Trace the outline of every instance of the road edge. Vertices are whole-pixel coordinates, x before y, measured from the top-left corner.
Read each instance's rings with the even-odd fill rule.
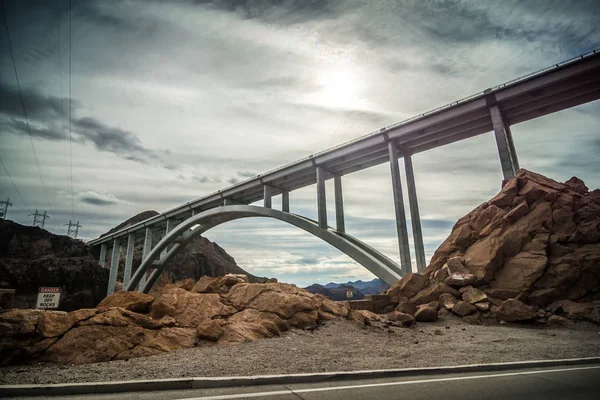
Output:
[[[485,372],[546,367],[567,366],[593,364],[600,364],[600,357],[581,358],[552,360],[541,360],[454,366],[395,369],[349,371],[280,375],[264,375],[250,376],[177,378],[153,380],[119,381],[57,384],[15,385],[0,385],[0,397],[17,396],[48,396],[116,393],[142,391],[160,391],[266,385],[283,384],[311,383],[342,380],[369,379],[425,375],[433,375],[453,373]]]

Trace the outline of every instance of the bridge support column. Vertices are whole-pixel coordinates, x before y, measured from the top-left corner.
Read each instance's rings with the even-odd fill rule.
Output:
[[[410,150],[404,150],[403,154],[407,184],[411,217],[411,221],[415,250],[415,254],[417,267],[417,271],[421,272],[425,269],[426,265],[424,246],[418,203],[414,174]]]
[[[395,211],[397,231],[398,235],[401,266],[402,274],[409,274],[412,270],[406,220],[403,198],[399,166],[398,161],[398,152],[395,142],[390,141],[388,144],[388,152],[390,164]]]
[[[111,262],[107,292],[107,296],[113,294],[116,282],[118,272],[118,268],[120,255],[120,246],[119,239],[114,239],[113,244]]]
[[[282,190],[282,211],[287,212],[289,212],[290,208],[289,207],[289,191],[287,190]]]
[[[320,227],[326,230],[328,226],[327,221],[326,199],[325,176],[325,171],[320,167],[316,167],[317,193],[318,222]]]
[[[152,229],[150,227],[146,227],[145,231],[145,235],[143,248],[142,253],[142,261],[146,260],[151,251],[152,247],[153,235]],[[138,286],[138,290],[142,290],[146,285],[146,281],[147,273],[144,273],[140,279]]]
[[[264,207],[267,208],[272,208],[272,190],[271,186],[267,185],[264,185],[263,187]]]
[[[493,126],[503,174],[504,180],[512,178],[515,174],[519,167],[516,151],[509,125],[506,122],[497,103],[489,106],[489,110]]]
[[[167,219],[166,222],[165,232],[165,236],[172,230],[175,225],[176,225],[174,220],[170,219]],[[166,255],[168,252],[168,246],[161,252],[160,259],[163,259]]]
[[[106,265],[106,259],[107,247],[106,243],[102,243],[101,246],[100,250],[99,263],[102,267],[105,267]]]
[[[123,283],[124,290],[128,285],[130,281],[133,257],[134,248],[135,244],[135,233],[129,233],[128,237],[128,241],[126,253],[125,264]]]
[[[342,183],[341,176],[335,174],[334,179],[334,190],[335,198],[336,220],[336,227],[337,231],[344,233],[345,231],[345,225],[343,204]]]

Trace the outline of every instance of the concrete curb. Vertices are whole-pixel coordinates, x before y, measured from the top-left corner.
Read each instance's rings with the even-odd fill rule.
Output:
[[[350,371],[281,375],[265,375],[238,377],[207,377],[148,380],[58,384],[18,385],[0,385],[0,397],[15,396],[47,396],[116,393],[140,391],[160,391],[228,387],[325,382],[344,380],[370,379],[424,375],[432,375],[457,373],[500,371],[535,368],[595,364],[600,364],[600,357],[553,360],[546,360],[454,366],[356,371]]]

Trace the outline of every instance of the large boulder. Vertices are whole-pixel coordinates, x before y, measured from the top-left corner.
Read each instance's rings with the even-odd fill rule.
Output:
[[[509,321],[521,321],[534,319],[538,316],[532,309],[522,302],[518,300],[514,299],[510,299],[504,301],[500,307],[496,312],[496,317],[498,320]]]
[[[151,305],[154,300],[154,297],[150,295],[135,291],[121,291],[111,294],[105,298],[98,304],[98,308],[122,307],[128,310],[140,313],[144,313],[148,312]]]
[[[576,321],[579,320],[586,320],[598,323],[600,323],[600,317],[599,313],[600,309],[600,304],[595,304],[591,302],[586,302],[580,303],[568,300],[563,300],[552,303],[546,308],[555,313],[566,316],[568,318]]]
[[[430,281],[429,285],[423,289],[410,299],[413,304],[418,305],[431,302],[433,301],[437,301],[442,294],[447,293],[458,298],[459,292],[451,287],[443,283],[435,281]]]
[[[236,309],[224,303],[218,294],[200,294],[191,292],[181,288],[173,288],[166,290],[162,293],[153,301],[151,309],[150,316],[155,319],[159,319],[165,316],[169,316],[174,318],[178,326],[189,327],[196,327],[205,320],[220,317],[226,317],[234,313]]]
[[[460,300],[461,301],[457,301],[453,308],[452,307],[451,311],[460,316],[466,316],[475,313],[477,310],[476,306],[475,306],[464,301]]]
[[[387,290],[386,293],[390,298],[393,303],[399,303],[403,299],[407,299],[416,295],[424,288],[427,283],[427,278],[417,273],[409,273],[402,278],[402,279],[398,281]]]
[[[438,315],[439,303],[435,302],[429,302],[431,303],[423,304],[417,306],[414,317],[416,321],[423,322],[434,322],[438,319]]]

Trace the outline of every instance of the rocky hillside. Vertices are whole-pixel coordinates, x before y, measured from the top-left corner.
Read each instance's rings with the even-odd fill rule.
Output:
[[[134,292],[120,291],[104,299],[97,308],[79,310],[68,313],[33,310],[14,310],[0,314],[0,364],[22,363],[33,360],[61,363],[80,364],[153,355],[190,347],[241,343],[275,336],[291,328],[313,330],[324,320],[350,318],[364,325],[365,320],[361,313],[348,310],[347,304],[339,304],[319,295],[313,295],[292,285],[277,283],[251,284],[244,275],[228,275],[218,278],[203,277],[197,282],[191,279],[166,286],[155,296]]]
[[[268,278],[262,278],[249,274],[237,265],[234,259],[222,248],[217,244],[203,237],[198,237],[191,241],[168,263],[165,271],[154,286],[152,291],[158,291],[167,284],[190,278],[197,280],[202,276],[209,276],[213,277],[225,275],[229,273],[236,274],[243,274],[249,277],[250,282],[265,282]],[[155,216],[159,213],[151,210],[139,213],[113,228],[101,236],[105,235]],[[134,250],[132,273],[141,265],[143,243],[143,237],[138,236]],[[118,278],[122,283],[124,270],[124,255],[120,261]],[[153,238],[153,244],[159,242],[162,236],[161,232],[155,232]]]
[[[346,293],[347,289],[352,289],[353,296],[352,299],[355,300],[359,300],[364,298],[364,294],[360,291],[352,286],[340,285],[336,287],[327,288],[321,285],[317,284],[313,284],[303,289],[310,293],[316,294],[320,294],[332,300],[337,301],[343,301],[348,300]]]
[[[8,220],[0,220],[0,288],[8,288],[17,290],[13,306],[20,308],[35,308],[39,286],[63,287],[60,308],[67,311],[85,307],[94,307],[105,296],[108,279],[108,271],[102,268],[90,253],[88,247],[82,242],[67,236],[55,235],[38,227],[24,226]]]
[[[397,306],[395,313],[417,315],[420,309],[437,319],[437,309],[441,309],[467,318],[469,322],[536,320],[541,322],[558,321],[561,315],[574,319],[585,319],[600,323],[600,190],[589,191],[583,182],[577,178],[561,183],[532,172],[520,170],[515,177],[509,180],[498,195],[476,208],[457,222],[450,235],[437,250],[422,275],[410,273],[386,292]]]

